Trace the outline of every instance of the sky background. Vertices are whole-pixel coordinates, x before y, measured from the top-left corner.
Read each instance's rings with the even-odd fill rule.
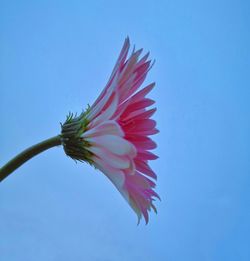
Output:
[[[250,51],[250,37],[249,33],[250,19],[250,2],[235,0],[185,1],[178,0],[164,1],[25,1],[0,0],[0,111],[1,117],[0,166],[27,147],[59,133],[60,127],[69,111],[80,112],[93,102],[106,83],[126,36],[130,36],[131,42],[151,53],[151,57],[157,62],[150,72],[145,84],[156,80],[157,86],[150,95],[156,102],[158,110],[155,116],[160,133],[153,138],[159,145],[155,152],[160,158],[151,165],[158,175],[157,190],[163,201],[156,203],[159,215],[151,214],[149,223],[146,227],[143,222],[137,227],[137,217],[106,177],[86,164],[77,164],[65,156],[61,147],[51,149],[31,160],[0,184],[0,259],[8,261],[53,261],[84,260],[109,261],[123,260],[168,261],[182,260],[189,261],[250,260],[250,115]]]

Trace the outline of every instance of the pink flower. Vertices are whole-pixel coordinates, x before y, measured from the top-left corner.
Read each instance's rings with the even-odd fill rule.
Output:
[[[143,216],[148,224],[148,212],[152,208],[156,213],[156,209],[153,204],[154,198],[160,198],[154,190],[155,184],[151,179],[156,179],[156,175],[147,162],[151,160],[157,159],[157,156],[149,151],[156,148],[156,144],[149,136],[157,133],[156,122],[150,118],[156,110],[156,108],[148,109],[148,107],[154,104],[154,101],[145,97],[153,88],[155,84],[153,83],[138,91],[151,67],[151,61],[148,61],[149,53],[139,59],[143,49],[132,51],[131,55],[127,58],[130,45],[128,37],[127,38],[108,82],[104,89],[92,106],[79,116],[74,118],[71,113],[62,127],[62,137],[65,153],[74,159],[87,162],[96,167],[106,175],[116,187],[127,201],[138,216],[138,221]]]

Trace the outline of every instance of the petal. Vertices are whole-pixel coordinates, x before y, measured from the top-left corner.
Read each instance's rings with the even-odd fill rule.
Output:
[[[136,154],[136,150],[132,143],[118,136],[112,135],[104,135],[102,136],[93,137],[89,138],[86,138],[86,140],[90,142],[93,146],[102,147],[106,148],[108,150],[113,153],[117,155],[129,155],[133,158]]]
[[[99,96],[96,100],[93,105],[94,108],[104,96],[107,92],[107,91],[114,82],[115,74],[117,77],[119,69],[123,65],[126,58],[129,50],[130,44],[130,42],[128,36],[125,40],[125,41],[119,56],[113,70],[107,84]]]
[[[157,179],[157,177],[153,170],[152,170],[146,162],[141,160],[135,159],[135,161],[136,169],[142,173],[152,178]]]
[[[151,84],[145,87],[141,90],[135,94],[130,98],[132,102],[136,102],[141,100],[154,88],[155,84],[156,83],[151,83]]]
[[[149,110],[136,114],[136,111],[134,115],[134,116],[130,114],[130,117],[133,117],[133,119],[147,119],[151,117],[156,111],[156,108],[154,108]]]
[[[158,158],[159,157],[151,152],[147,151],[140,151],[139,153],[138,151],[137,157],[138,159],[145,160],[154,160]]]
[[[121,169],[126,169],[130,167],[130,161],[131,161],[128,157],[124,156],[119,156],[114,154],[107,150],[106,149],[93,146],[87,149],[93,153],[93,154],[97,156],[104,161],[109,165],[114,168]]]
[[[130,131],[129,134],[130,135],[134,134],[137,135],[145,136],[152,135],[159,133],[159,130],[155,128],[154,129],[142,131],[134,132]]]
[[[150,53],[149,52],[147,53],[138,61],[137,66],[138,67],[142,65],[144,63],[145,63],[148,58]]]
[[[128,121],[128,123],[123,126],[123,128],[125,131],[126,132],[131,132],[135,133],[138,132],[149,131],[154,129],[156,125],[156,122],[154,120],[150,119],[137,119],[139,120],[134,120]]]
[[[112,116],[116,110],[118,105],[118,95],[115,91],[111,96],[109,101],[108,102],[108,106],[93,120],[92,121],[90,124],[91,127],[95,126],[101,122],[106,121],[104,120],[109,120]]]
[[[129,77],[133,75],[133,71],[137,62],[138,58],[140,54],[140,50],[131,55],[129,59],[127,61],[124,68],[123,69],[121,73],[120,78],[119,84],[121,84],[121,85],[129,79]]]
[[[93,128],[90,129],[84,132],[81,137],[85,138],[88,137],[98,136],[105,135],[114,135],[123,137],[124,135],[124,133],[119,125],[116,121],[112,121],[110,120],[102,123]]]
[[[145,71],[140,73],[141,74],[137,74],[137,76],[135,82],[134,82],[132,87],[129,92],[129,93],[128,97],[129,96],[136,92],[136,91],[141,85],[144,81],[146,77],[148,72],[152,67],[154,63],[151,64],[151,61],[147,62],[146,61],[147,65],[147,67]]]
[[[142,142],[138,141],[134,141],[132,142],[135,146],[138,151],[151,150],[155,149],[157,146],[157,144],[152,140],[148,140],[150,141]]]
[[[89,114],[87,116],[88,120],[90,121],[96,117],[102,110],[110,98],[110,97],[117,86],[117,74],[116,74],[113,79],[111,84],[107,90],[105,90],[103,97],[96,102],[91,106]]]
[[[127,108],[127,110],[132,111],[130,112],[134,111],[144,108],[148,107],[155,103],[155,101],[147,98],[145,98],[137,102],[130,104]]]
[[[129,197],[128,193],[124,187],[125,179],[125,175],[122,170],[116,169],[108,165],[102,160],[98,158],[94,157],[93,158],[95,167],[96,167],[106,175],[115,186],[125,199],[129,202]]]

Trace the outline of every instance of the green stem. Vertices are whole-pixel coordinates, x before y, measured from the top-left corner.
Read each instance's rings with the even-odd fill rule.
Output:
[[[25,150],[8,162],[1,168],[0,169],[0,182],[4,179],[19,167],[27,161],[38,154],[48,149],[56,146],[61,145],[61,136],[59,135],[54,137],[53,137],[43,141]]]

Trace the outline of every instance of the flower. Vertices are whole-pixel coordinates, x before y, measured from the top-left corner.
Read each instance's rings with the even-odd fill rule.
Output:
[[[143,214],[146,223],[148,223],[148,212],[152,208],[156,213],[156,209],[153,203],[154,198],[160,198],[154,190],[155,185],[154,181],[157,177],[153,170],[149,166],[148,162],[157,158],[157,156],[149,151],[156,148],[156,144],[149,136],[157,133],[156,122],[149,118],[155,113],[156,108],[148,109],[148,107],[154,104],[154,101],[145,97],[154,87],[156,83],[152,83],[138,91],[152,65],[150,60],[148,60],[149,53],[139,59],[143,49],[135,51],[135,48],[127,59],[130,45],[129,40],[127,37],[109,80],[106,86],[92,106],[89,106],[80,116],[69,115],[66,121],[62,126],[62,142],[67,155],[76,160],[87,162],[97,168],[107,176],[130,205],[137,215],[139,222]]]

